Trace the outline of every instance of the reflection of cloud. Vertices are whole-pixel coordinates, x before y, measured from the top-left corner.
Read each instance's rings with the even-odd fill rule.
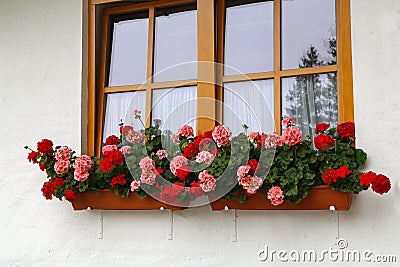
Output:
[[[304,49],[313,44],[321,54],[321,58],[329,58],[328,54],[324,48],[324,39],[329,38],[330,30],[332,29],[332,25],[336,25],[335,20],[335,0],[321,0],[317,1],[313,0],[304,0],[300,1],[283,1],[282,6],[282,65],[284,69],[297,68],[299,59],[304,53]],[[313,13],[309,13],[311,9]]]

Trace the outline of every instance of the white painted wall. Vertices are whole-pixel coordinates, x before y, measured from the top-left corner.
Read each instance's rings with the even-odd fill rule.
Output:
[[[370,154],[367,168],[386,173],[397,187],[384,197],[366,191],[354,198],[351,211],[337,214],[326,211],[303,212],[299,211],[286,212],[278,211],[261,212],[237,211],[237,242],[230,242],[233,234],[232,212],[211,212],[208,206],[174,213],[173,240],[168,240],[170,212],[152,211],[104,212],[103,238],[99,239],[101,211],[73,212],[68,202],[45,201],[40,192],[44,177],[37,167],[27,163],[24,145],[34,146],[37,140],[44,137],[54,140],[56,144],[68,144],[74,148],[80,148],[81,122],[82,2],[77,0],[0,0],[0,103],[1,133],[0,148],[0,266],[252,266],[277,266],[277,263],[257,261],[257,251],[267,245],[272,249],[298,250],[313,249],[319,251],[333,247],[337,233],[348,241],[349,249],[370,250],[377,254],[390,254],[400,256],[399,228],[400,208],[398,184],[400,155],[400,119],[400,0],[352,0],[354,85],[357,144]],[[336,266],[328,260],[321,266]],[[376,266],[398,266],[395,264],[376,264]],[[292,266],[305,266],[304,262]]]

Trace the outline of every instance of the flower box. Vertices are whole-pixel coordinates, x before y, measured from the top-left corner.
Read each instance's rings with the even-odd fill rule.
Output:
[[[97,192],[86,192],[77,194],[77,198],[71,202],[74,210],[84,210],[90,208],[90,209],[109,210],[158,210],[161,208],[173,210],[180,210],[185,209],[182,207],[169,205],[161,202],[155,199],[148,195],[144,198],[139,198],[136,193],[129,194],[128,198],[123,198],[110,190],[100,190]]]
[[[52,140],[44,139],[37,143],[37,151],[29,148],[28,160],[45,171],[48,179],[43,185],[41,190],[44,197],[50,200],[54,197],[73,202],[74,209],[135,210],[157,209],[164,208],[174,210],[179,210],[189,206],[183,203],[177,207],[156,201],[151,195],[158,196],[168,203],[196,201],[198,197],[209,195],[210,202],[216,199],[213,194],[221,196],[234,196],[232,200],[219,199],[211,204],[213,210],[221,210],[226,208],[249,210],[326,210],[333,206],[338,210],[349,210],[352,195],[371,188],[378,194],[387,193],[391,187],[390,179],[384,175],[369,171],[364,173],[359,170],[366,164],[367,155],[363,150],[352,146],[355,139],[354,122],[344,122],[333,128],[325,123],[316,124],[314,132],[316,136],[304,138],[300,129],[296,127],[293,118],[287,118],[281,121],[285,129],[280,136],[275,133],[247,132],[247,128],[236,136],[232,137],[232,133],[227,126],[219,125],[213,129],[195,137],[193,128],[187,125],[180,127],[177,133],[160,129],[158,123],[143,130],[135,131],[132,126],[120,124],[120,137],[113,135],[106,138],[100,157],[84,155],[77,156],[73,150],[65,146],[54,146]],[[144,125],[139,111],[135,110],[133,115]],[[101,190],[97,193],[89,193],[100,188],[108,190]],[[246,199],[246,194],[251,195],[246,202],[240,203]],[[142,200],[137,196],[149,195]],[[130,196],[123,199],[119,196]]]
[[[322,185],[313,187],[310,193],[298,203],[294,204],[289,201],[284,201],[283,204],[277,206],[273,206],[263,193],[258,192],[254,195],[248,198],[248,200],[243,203],[239,203],[237,200],[237,195],[231,199],[218,199],[210,204],[213,211],[217,211],[224,210],[225,206],[231,209],[246,210],[329,210],[330,206],[334,206],[336,210],[345,211],[350,209],[352,198],[352,194],[334,190],[330,186]]]

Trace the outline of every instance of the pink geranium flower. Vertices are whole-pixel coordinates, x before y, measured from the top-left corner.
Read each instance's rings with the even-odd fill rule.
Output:
[[[142,173],[140,177],[141,182],[145,184],[153,185],[155,182],[155,180],[157,173],[155,169],[155,163],[151,158],[147,157],[144,157],[139,163],[139,165],[142,171]]]
[[[164,150],[158,150],[156,153],[157,157],[161,160],[161,159],[166,158],[168,157],[168,153]]]
[[[67,147],[62,147],[58,149],[55,156],[56,160],[60,161],[61,160],[65,161],[70,160],[71,154],[71,149]]]
[[[75,170],[74,173],[74,179],[78,181],[84,181],[88,179],[89,175],[88,171],[91,165],[91,159],[90,157],[86,155],[79,156],[81,157],[76,158],[73,166]]]
[[[132,192],[139,189],[140,187],[140,182],[135,180],[131,183],[131,190]]]
[[[115,145],[106,145],[104,146],[103,146],[102,151],[103,155],[105,152],[110,152],[116,150],[117,150],[117,146]]]
[[[241,166],[238,168],[237,175],[239,178],[239,179],[247,175],[251,168],[249,165],[244,165],[246,166]]]
[[[294,119],[291,117],[289,117],[282,120],[282,125],[285,126],[289,124],[289,125],[293,123],[294,123]]]
[[[194,131],[192,127],[188,125],[183,125],[185,126],[180,127],[178,130],[177,134],[180,136],[187,137],[185,138],[193,137],[194,135]]]
[[[243,177],[239,177],[239,185],[240,185],[245,189],[248,194],[255,194],[260,187],[263,183],[263,180],[255,175],[251,176],[252,175],[247,175]]]
[[[120,151],[123,155],[128,154],[132,153],[131,152],[131,147],[129,146],[123,146],[119,149]]]
[[[248,139],[252,142],[255,142],[256,138],[259,134],[259,132],[251,132],[249,135]]]
[[[209,192],[215,189],[216,185],[216,181],[214,177],[208,173],[209,172],[205,170],[201,172],[198,177],[199,177],[200,181],[200,186],[204,192]]]
[[[217,144],[218,147],[221,147],[226,145],[230,143],[229,138],[231,137],[232,133],[230,129],[226,126],[222,125],[223,126],[216,126],[213,131],[212,134],[213,139]]]
[[[298,128],[294,126],[289,126],[291,127],[286,128],[285,132],[282,135],[283,142],[288,145],[291,146],[295,145],[301,142],[302,138],[302,132]]]
[[[68,160],[58,160],[54,165],[55,172],[60,175],[64,173],[68,172],[69,166],[70,161]]]
[[[282,204],[284,200],[284,196],[283,192],[280,187],[276,186],[272,186],[268,192],[267,197],[271,202],[272,205],[276,206]]]
[[[201,153],[200,151],[196,157],[196,161],[197,163],[201,163],[206,162],[204,163],[209,164],[213,161],[214,157],[210,152],[206,151],[201,151]]]
[[[283,139],[275,133],[273,133],[266,135],[266,137],[264,143],[265,148],[269,149],[270,148],[275,148],[279,147],[283,145]]]
[[[172,159],[170,163],[170,168],[171,172],[175,175],[177,175],[177,170],[181,170],[185,168],[187,166],[188,162],[187,158],[181,155],[179,155]]]
[[[127,141],[133,144],[138,143],[140,143],[143,139],[143,135],[142,133],[138,131],[130,130],[126,136],[125,138],[126,140]]]

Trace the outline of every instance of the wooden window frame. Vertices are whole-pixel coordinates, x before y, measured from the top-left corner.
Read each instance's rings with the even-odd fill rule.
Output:
[[[136,91],[145,88],[146,92],[146,126],[150,125],[152,97],[152,90],[155,89],[197,85],[197,95],[198,99],[196,125],[198,134],[211,129],[215,126],[215,121],[222,121],[222,106],[210,101],[199,102],[205,99],[223,100],[223,87],[217,84],[247,80],[274,79],[274,110],[275,132],[281,132],[281,79],[296,76],[337,72],[338,106],[338,122],[354,121],[354,111],[352,81],[351,28],[350,9],[350,0],[336,0],[336,24],[337,58],[336,65],[319,66],[315,67],[281,70],[281,16],[275,14],[281,14],[281,1],[274,0],[274,71],[240,75],[223,76],[223,70],[212,64],[198,64],[198,78],[194,80],[163,82],[150,82],[153,74],[153,61],[154,35],[155,7],[194,2],[190,0],[162,0],[117,6],[105,9],[102,15],[102,40],[99,44],[96,39],[96,9],[98,5],[125,3],[129,1],[121,0],[88,0],[88,118],[87,133],[88,155],[99,155],[102,142],[102,134],[105,94],[110,93]],[[109,15],[144,9],[149,9],[149,33],[147,63],[147,82],[143,85],[134,85],[109,87],[105,87],[106,67],[106,47]],[[198,61],[223,63],[224,45],[225,13],[224,0],[197,0]],[[96,52],[101,45],[100,76],[96,78]],[[95,81],[99,78],[98,89]]]

